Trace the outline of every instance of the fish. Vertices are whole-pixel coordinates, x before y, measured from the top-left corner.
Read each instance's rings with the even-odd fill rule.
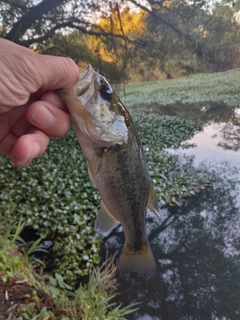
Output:
[[[60,90],[58,94],[64,101],[75,122],[76,135],[87,163],[89,175],[93,183],[98,189],[102,202],[95,221],[95,231],[102,233],[110,231],[120,223],[123,229],[125,241],[117,266],[117,270],[120,274],[135,271],[143,275],[154,275],[156,271],[156,263],[146,235],[145,224],[146,207],[160,217],[155,190],[148,173],[143,147],[138,132],[128,111],[118,97],[105,77],[96,72],[91,65],[87,65],[79,74],[79,81],[73,88]]]

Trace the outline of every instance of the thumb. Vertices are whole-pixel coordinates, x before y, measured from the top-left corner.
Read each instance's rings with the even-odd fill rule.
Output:
[[[68,58],[52,56],[44,55],[38,55],[41,68],[40,73],[40,80],[41,82],[40,86],[47,90],[53,90],[61,88],[69,88],[75,85],[79,78],[79,71],[78,67],[72,59]]]

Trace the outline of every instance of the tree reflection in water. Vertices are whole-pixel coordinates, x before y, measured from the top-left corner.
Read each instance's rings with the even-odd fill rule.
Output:
[[[238,151],[240,148],[240,110],[239,108],[235,108],[235,114],[231,119],[231,120],[226,122],[222,124],[221,133],[222,131],[222,141],[219,142],[219,146],[220,146],[227,150],[229,149],[231,150]]]
[[[152,319],[174,320],[207,319],[240,319],[240,236],[239,227],[240,219],[238,170],[226,161],[221,163],[201,164],[197,170],[213,175],[215,180],[212,185],[200,191],[198,195],[189,199],[182,207],[169,207],[162,210],[162,216],[160,220],[149,214],[147,220],[147,230],[149,238],[158,266],[157,276],[148,279],[142,278],[135,274],[126,275],[119,280],[119,289],[120,294],[116,299],[125,305],[140,301],[139,311],[129,317],[129,319],[147,320]],[[123,234],[120,228],[116,228],[105,241],[105,246],[110,252],[114,252],[116,248],[120,251],[123,244]],[[193,166],[193,157],[185,157],[185,165]]]

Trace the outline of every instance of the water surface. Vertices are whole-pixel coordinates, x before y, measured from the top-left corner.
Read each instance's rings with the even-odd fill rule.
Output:
[[[126,305],[136,302],[141,302],[138,311],[127,317],[131,320],[199,320],[215,319],[214,320],[240,319],[240,174],[240,124],[239,109],[231,110],[227,108],[207,105],[196,108],[196,112],[189,108],[182,110],[176,107],[161,110],[161,113],[184,116],[190,118],[196,118],[196,113],[205,123],[204,130],[193,137],[190,142],[195,143],[196,147],[185,150],[178,149],[180,165],[194,168],[205,172],[213,177],[213,183],[188,200],[182,207],[170,207],[162,208],[160,220],[148,212],[147,217],[147,234],[157,262],[157,275],[149,279],[142,278],[134,274],[128,275],[120,279],[117,300]],[[121,251],[124,240],[121,227],[117,227],[105,240],[105,248],[112,252],[117,249]],[[167,152],[176,152],[171,149]]]

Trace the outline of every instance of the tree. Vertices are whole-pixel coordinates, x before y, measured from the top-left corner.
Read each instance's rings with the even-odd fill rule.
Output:
[[[235,7],[224,2],[220,2],[209,10],[207,6],[208,1],[195,1],[191,4],[185,0],[179,1],[164,1],[148,0],[148,5],[138,4],[144,11],[149,12],[145,19],[147,31],[141,39],[144,45],[137,50],[141,53],[141,58],[149,66],[146,70],[158,68],[164,72],[168,78],[174,77],[180,74],[185,74],[208,70],[219,71],[239,66],[239,59],[235,59],[239,53],[239,25],[234,18],[235,11]],[[137,5],[137,0],[131,0],[131,2]]]
[[[132,57],[132,49],[137,42],[139,42],[145,31],[144,17],[146,16],[146,12],[141,9],[137,11],[132,10],[127,6],[120,8],[117,3],[110,14],[105,14],[101,19],[98,25],[92,29],[97,31],[98,27],[99,28],[105,31],[108,35],[110,34],[113,36],[97,37],[99,36],[88,37],[86,43],[91,50],[96,53],[100,61],[107,61],[113,63],[123,71],[120,77],[127,77],[126,70],[129,61]]]
[[[121,70],[114,62],[105,60],[100,58],[96,52],[88,47],[89,36],[88,38],[82,33],[78,31],[74,31],[66,35],[57,34],[54,38],[47,42],[43,45],[39,47],[41,53],[44,54],[58,55],[65,56],[70,56],[82,69],[88,62],[92,65],[95,70],[103,74],[113,83],[119,81],[121,77]]]
[[[104,1],[90,0],[77,1],[71,0],[43,0],[39,1],[29,0],[0,0],[0,13],[2,25],[1,35],[6,38],[14,42],[28,47],[34,44],[44,43],[46,41],[50,39],[58,32],[64,32],[72,30],[78,30],[85,34],[89,34],[101,36],[106,34],[101,28],[97,28],[94,32],[92,29],[95,20],[101,16],[102,12],[108,4]]]
[[[127,78],[126,71],[141,74],[142,80],[148,80],[159,77],[160,72],[164,73],[165,77],[171,78],[179,75],[202,71],[209,69],[217,71],[240,66],[240,61],[236,63],[238,54],[239,23],[235,19],[239,6],[240,1],[231,2],[227,0],[218,1],[196,0],[192,1],[184,0],[148,0],[144,2],[136,0],[117,0],[113,1],[91,0],[0,0],[0,35],[19,44],[46,52],[71,56],[78,62],[85,55],[102,72],[112,73],[113,78]],[[77,47],[81,49],[78,54],[67,40],[72,41],[78,39]],[[87,49],[79,45],[79,38],[90,50],[92,54],[87,54]],[[209,10],[209,5],[216,2],[216,5]],[[152,70],[156,75],[152,76]],[[73,36],[69,36],[73,31]]]
[[[121,21],[121,16],[120,9],[117,2],[113,6],[111,1],[107,2],[103,0],[85,0],[81,1],[71,0],[43,0],[39,1],[29,0],[0,0],[0,36],[19,44],[37,50],[42,53],[51,53],[70,56],[78,62],[86,57],[96,66],[96,58],[98,62],[98,69],[106,71],[112,77],[120,78],[126,68],[128,47],[129,42],[134,43],[126,35],[126,30]],[[90,55],[88,49],[83,47],[86,43],[90,44],[90,40],[82,37],[84,35],[95,36],[93,42],[103,43],[106,47],[104,59],[96,48]],[[119,63],[117,68],[114,59],[107,58],[107,53],[110,48],[115,48],[114,53]],[[117,28],[112,28],[106,23],[102,25],[97,20],[104,16],[106,20],[112,21]],[[125,55],[118,53],[120,48],[124,48]],[[130,36],[131,23],[128,23],[128,32]],[[94,45],[89,45],[93,51]],[[78,53],[74,47],[80,49]],[[73,37],[76,42],[72,43]],[[78,41],[83,40],[82,44]],[[120,68],[123,72],[119,73]]]

